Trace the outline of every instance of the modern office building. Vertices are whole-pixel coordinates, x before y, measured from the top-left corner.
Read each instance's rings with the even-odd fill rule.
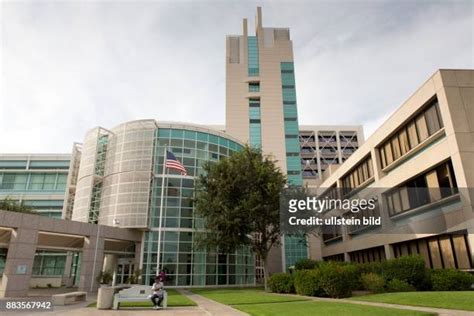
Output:
[[[67,184],[67,179],[71,155],[67,154],[30,154],[26,155],[8,154],[0,154],[0,200],[7,198],[35,209],[35,211],[45,216],[57,218],[61,218]]]
[[[342,260],[360,262],[378,261],[409,254],[419,254],[424,257],[426,266],[434,268],[445,268],[472,269],[474,256],[474,196],[472,188],[474,183],[474,70],[439,70],[431,77],[367,139],[347,161],[324,179],[321,188],[339,188],[338,192],[348,197],[357,192],[372,192],[377,198],[379,205],[375,212],[383,218],[382,227],[363,226],[352,229],[340,229],[325,235],[321,239],[311,238],[310,251],[312,257],[328,260]]]

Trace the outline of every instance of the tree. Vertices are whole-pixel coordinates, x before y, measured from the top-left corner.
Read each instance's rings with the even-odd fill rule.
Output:
[[[262,259],[264,271],[265,289],[267,289],[268,272],[267,265],[268,253],[272,247],[279,244],[281,234],[279,208],[279,197],[286,184],[286,177],[269,157],[263,156],[259,149],[246,146],[242,150],[225,159],[215,163],[207,163],[203,166],[206,174],[199,176],[195,203],[197,214],[204,218],[206,231],[198,241],[198,245],[204,246],[208,249],[218,249],[222,252],[232,252],[239,248],[247,246]]]
[[[31,207],[24,205],[23,201],[19,203],[15,201],[8,197],[4,198],[6,199],[0,201],[0,210],[10,211],[14,212],[29,213],[34,214],[36,213]]]

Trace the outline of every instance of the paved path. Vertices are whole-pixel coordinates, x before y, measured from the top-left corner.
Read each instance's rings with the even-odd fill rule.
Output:
[[[185,295],[198,304],[198,307],[206,313],[206,315],[231,316],[236,316],[249,315],[226,305],[222,304],[210,299],[204,297],[200,295],[193,293],[188,290],[180,289],[182,290],[178,290],[181,294]]]
[[[150,308],[123,308],[119,310],[99,310],[95,308],[87,308],[88,305],[96,301],[95,297],[88,299],[87,301],[76,304],[64,306],[55,306],[53,312],[24,312],[6,313],[0,312],[1,316],[24,316],[28,315],[35,316],[41,315],[76,316],[103,316],[101,315],[116,316],[151,315],[158,316],[215,316],[237,316],[248,315],[231,307],[214,301],[186,290],[177,290],[194,301],[198,304],[198,306],[180,307],[169,307],[164,310],[154,310]]]

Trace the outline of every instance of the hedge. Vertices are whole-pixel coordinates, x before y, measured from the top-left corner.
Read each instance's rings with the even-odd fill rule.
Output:
[[[431,273],[431,277],[432,289],[435,291],[463,291],[472,289],[474,281],[474,276],[468,273],[453,269],[441,269],[437,270],[433,270]]]
[[[404,256],[394,259],[392,259],[382,262],[381,267],[381,275],[388,281],[395,279],[402,281],[404,281],[413,286],[418,290],[428,290],[430,287],[428,270],[426,269],[424,259],[418,255],[410,255],[408,256]]]
[[[300,270],[313,269],[317,266],[318,262],[314,260],[310,259],[303,258],[296,262],[294,266],[295,268],[295,270]]]
[[[300,295],[311,296],[326,296],[324,292],[321,287],[320,280],[321,275],[319,269],[315,269],[311,270],[302,270],[296,271],[294,279],[294,285],[296,293]]]
[[[294,278],[292,275],[284,273],[276,273],[269,277],[268,283],[269,289],[270,287],[271,292],[278,293],[295,293],[294,282]]]
[[[384,292],[385,280],[381,275],[371,272],[369,273],[365,273],[361,275],[361,282],[364,289],[374,293],[380,293]]]
[[[393,280],[388,281],[386,285],[386,291],[389,292],[407,292],[416,291],[415,287],[404,281],[396,279],[391,279]]]

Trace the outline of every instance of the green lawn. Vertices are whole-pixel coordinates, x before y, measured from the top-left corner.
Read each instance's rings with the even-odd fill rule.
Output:
[[[195,293],[216,301],[223,304],[229,305],[254,304],[284,302],[301,301],[307,300],[309,298],[293,296],[282,296],[264,292],[263,289],[249,288],[220,288],[218,289],[191,289],[191,291]]]
[[[248,314],[257,316],[276,315],[293,315],[300,316],[320,314],[321,315],[355,315],[359,316],[380,315],[434,315],[427,313],[387,308],[360,305],[340,302],[315,302],[306,297],[300,296],[285,296],[264,292],[263,289],[247,288],[229,288],[221,289],[190,289],[195,293],[224,304],[229,305]]]
[[[197,304],[186,296],[180,294],[180,293],[173,289],[167,289],[168,295],[168,307],[185,306],[196,306]],[[150,300],[146,302],[124,302],[120,303],[120,307],[151,307],[153,306]],[[88,307],[96,307],[96,303],[93,303],[88,305]]]
[[[395,304],[430,307],[474,311],[474,291],[455,291],[445,292],[439,291],[441,292],[412,292],[390,293],[367,295],[350,298],[354,300],[388,303]]]
[[[371,316],[388,315],[401,316],[436,315],[422,312],[377,307],[337,302],[333,303],[329,302],[301,301],[303,302],[293,302],[279,303],[261,304],[239,305],[233,307],[254,316],[291,315],[301,316],[326,315],[332,315]]]

